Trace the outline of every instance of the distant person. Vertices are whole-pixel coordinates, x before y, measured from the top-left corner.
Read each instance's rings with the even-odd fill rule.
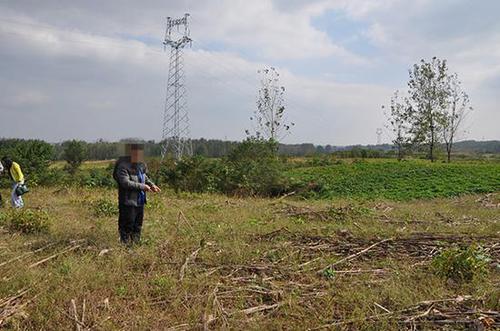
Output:
[[[147,169],[144,160],[144,145],[140,143],[132,143],[126,145],[126,151],[127,155],[118,159],[115,164],[115,169],[113,175],[118,184],[118,192],[119,214],[118,226],[120,237],[120,241],[125,244],[139,243],[141,238],[141,232],[144,214],[144,206],[147,202],[146,192],[161,192],[160,188],[153,183],[147,175]]]
[[[13,181],[12,191],[11,196],[11,200],[12,206],[16,208],[20,208],[24,207],[24,203],[21,195],[23,194],[22,189],[20,193],[20,191],[24,186],[24,176],[21,169],[20,165],[16,162],[12,161],[9,157],[3,157],[1,162],[5,170]]]

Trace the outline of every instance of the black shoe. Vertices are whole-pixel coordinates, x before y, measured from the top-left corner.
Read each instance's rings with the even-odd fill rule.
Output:
[[[131,243],[131,235],[128,233],[120,233],[120,242],[123,244],[127,245]]]
[[[133,244],[139,244],[141,240],[141,233],[132,233],[131,236],[131,240]]]

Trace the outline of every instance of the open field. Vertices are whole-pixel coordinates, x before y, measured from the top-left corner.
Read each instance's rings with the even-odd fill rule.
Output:
[[[400,202],[377,199],[361,202],[342,199],[305,201],[292,197],[280,199],[234,198],[213,194],[175,194],[169,191],[151,197],[146,213],[143,245],[128,249],[118,244],[115,208],[116,191],[111,189],[51,188],[38,187],[24,199],[32,212],[50,225],[24,228],[9,221],[10,209],[4,209],[0,233],[0,325],[7,330],[68,330],[73,328],[105,330],[146,330],[237,329],[248,330],[304,329],[387,330],[412,328],[456,330],[500,327],[500,275],[498,266],[500,255],[500,193]],[[490,258],[487,273],[480,278],[461,283],[441,278],[433,272],[431,261],[439,252],[452,246],[472,243],[481,245]],[[41,233],[24,233],[30,229],[39,229]]]

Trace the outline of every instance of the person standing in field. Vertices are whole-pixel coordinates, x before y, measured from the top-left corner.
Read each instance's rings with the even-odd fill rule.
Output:
[[[144,213],[144,206],[147,202],[146,192],[161,192],[160,188],[153,183],[147,175],[147,168],[144,162],[144,145],[139,143],[133,143],[126,146],[127,156],[119,158],[115,164],[115,169],[113,175],[118,184],[118,195],[119,213],[118,226],[120,237],[120,241],[125,244],[136,243],[140,242]]]
[[[18,193],[18,187],[24,185],[24,176],[21,169],[20,165],[16,162],[12,161],[9,157],[2,157],[2,163],[5,170],[13,181],[14,182],[12,187],[11,200],[12,206],[15,208],[20,208],[24,207],[24,203],[22,197]]]

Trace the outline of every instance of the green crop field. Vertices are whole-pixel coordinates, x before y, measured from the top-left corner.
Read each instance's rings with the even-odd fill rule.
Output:
[[[324,199],[345,197],[374,199],[383,198],[394,200],[406,200],[420,198],[448,197],[471,193],[482,193],[500,191],[500,162],[464,162],[448,164],[442,163],[432,163],[425,161],[407,161],[403,162],[378,160],[370,162],[354,162],[349,164],[343,163],[336,165],[316,167],[302,167],[293,169],[287,172],[291,180],[306,197]]]

